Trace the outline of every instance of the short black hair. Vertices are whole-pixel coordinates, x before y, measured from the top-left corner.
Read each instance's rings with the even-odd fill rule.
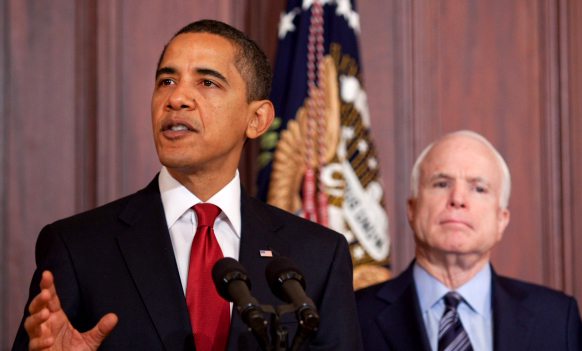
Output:
[[[229,25],[219,21],[206,19],[191,23],[179,30],[172,38],[185,33],[207,33],[220,36],[230,41],[235,48],[235,66],[238,70],[246,84],[246,90],[247,102],[258,100],[264,100],[269,98],[271,88],[272,76],[271,66],[265,54],[254,41],[241,31]],[[167,47],[169,42],[164,48],[158,62],[157,69],[159,69]]]

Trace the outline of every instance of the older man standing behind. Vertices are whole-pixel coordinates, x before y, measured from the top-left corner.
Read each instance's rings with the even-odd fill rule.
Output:
[[[393,280],[358,291],[356,296],[365,350],[417,350],[434,351],[497,350],[582,350],[582,324],[575,299],[550,289],[498,276],[490,265],[490,251],[501,239],[511,216],[507,207],[510,193],[510,175],[503,158],[487,140],[474,132],[460,131],[448,135],[430,145],[421,153],[414,166],[411,179],[411,197],[408,202],[407,211],[416,242],[415,259],[406,271]]]

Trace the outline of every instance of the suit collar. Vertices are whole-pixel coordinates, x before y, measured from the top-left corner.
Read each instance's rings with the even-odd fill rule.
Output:
[[[493,350],[498,351],[521,350],[528,350],[528,342],[532,339],[530,335],[532,331],[531,327],[534,316],[533,312],[526,307],[522,302],[525,298],[527,294],[526,292],[514,284],[509,284],[507,278],[499,277],[492,268],[492,299],[493,321]]]
[[[385,301],[388,305],[378,316],[376,320],[377,324],[386,340],[390,349],[401,350],[419,350],[430,351],[430,347],[419,305],[416,289],[413,278],[413,263],[402,274],[379,290],[377,297]]]
[[[288,256],[288,240],[277,232],[285,223],[266,205],[247,195],[245,191],[241,188],[241,241],[239,253],[239,261],[246,270],[251,283],[251,293],[261,304],[276,305],[282,303],[273,296],[264,276],[266,265],[272,260],[267,257],[261,257],[260,250],[271,250],[274,256]],[[255,338],[233,308],[229,338],[226,350],[253,350],[258,347]]]
[[[128,229],[117,237],[118,244],[138,291],[162,342],[167,350],[174,350],[183,349],[185,343],[193,350],[192,333],[186,304],[167,226],[158,186],[158,180],[157,175],[148,186],[134,195],[118,218],[129,225]]]

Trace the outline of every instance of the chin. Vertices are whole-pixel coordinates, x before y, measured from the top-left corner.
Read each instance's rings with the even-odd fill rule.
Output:
[[[187,169],[192,168],[194,163],[192,158],[188,157],[185,155],[175,155],[177,154],[166,155],[162,153],[158,155],[159,157],[160,163],[164,166],[169,169],[176,170],[183,170]]]

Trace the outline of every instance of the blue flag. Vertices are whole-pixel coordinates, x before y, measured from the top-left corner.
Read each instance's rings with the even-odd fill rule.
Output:
[[[357,41],[360,23],[353,0],[288,0],[285,12],[281,14],[278,33],[279,43],[270,98],[274,105],[276,117],[268,132],[261,137],[261,152],[258,159],[259,176],[257,197],[268,203],[318,222],[343,234],[349,242],[354,266],[354,284],[358,287],[385,280],[390,276],[385,266],[388,262],[390,243],[388,232],[388,219],[383,206],[383,189],[380,183],[377,153],[369,132],[370,122],[366,95],[363,86]]]

